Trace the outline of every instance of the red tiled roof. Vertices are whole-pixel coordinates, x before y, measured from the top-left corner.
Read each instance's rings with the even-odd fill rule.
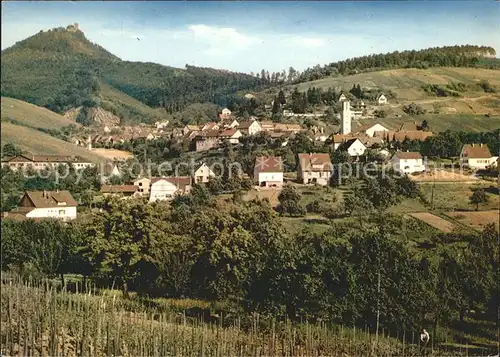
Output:
[[[311,171],[316,172],[331,171],[332,167],[330,156],[328,153],[298,153],[299,164],[302,171]]]
[[[210,137],[215,138],[220,136],[220,134],[218,130],[206,130],[199,133],[198,133],[197,137],[210,138]]]
[[[394,156],[400,159],[422,159],[422,157],[420,153],[416,152],[396,152]]]
[[[26,191],[25,194],[29,199],[32,203],[34,208],[43,208],[60,207],[59,203],[65,203],[65,207],[75,207],[79,205],[73,198],[69,191],[63,190],[65,191]]]
[[[491,158],[492,156],[490,151],[487,145],[485,143],[484,145],[480,144],[466,144],[465,146],[464,144],[462,151],[464,155],[464,157],[471,158]]]
[[[393,141],[397,141],[401,142],[405,140],[407,138],[410,140],[418,140],[423,141],[428,137],[433,136],[432,132],[412,130],[413,131],[402,131],[396,132],[392,131],[388,131],[381,133],[382,136],[388,140]]]
[[[259,124],[257,121],[253,120],[247,120],[239,123],[238,128],[241,129],[247,129],[255,122],[257,122]]]
[[[139,187],[134,185],[103,185],[101,188],[100,192],[103,193],[133,193],[137,191]]]
[[[40,162],[55,163],[88,162],[88,161],[78,156],[70,155],[65,156],[63,155],[20,155],[11,157],[6,160],[1,161],[8,162],[12,162],[10,161],[17,162]]]
[[[179,176],[175,177],[156,177],[151,179],[151,184],[153,184],[162,180],[164,180],[173,184],[179,187],[179,189],[185,190],[186,186],[187,186],[191,185],[192,181],[190,180],[192,180],[190,176]]]
[[[219,135],[222,137],[231,137],[239,130],[234,128],[232,129],[228,129],[221,132],[220,133]]]
[[[349,140],[357,138],[355,136],[349,135],[336,134],[334,135],[333,135],[332,139],[334,143],[342,143]]]
[[[255,160],[254,175],[262,172],[284,172],[283,163],[281,157],[266,156],[257,156]]]

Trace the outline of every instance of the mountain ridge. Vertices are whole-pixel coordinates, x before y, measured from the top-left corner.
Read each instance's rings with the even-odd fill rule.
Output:
[[[2,70],[1,91],[2,96],[17,98],[62,114],[68,110],[80,106],[99,107],[103,98],[101,87],[108,86],[152,108],[174,106],[177,110],[193,102],[218,102],[224,106],[227,97],[232,95],[239,90],[253,89],[261,85],[261,81],[249,75],[221,70],[188,66],[184,69],[175,68],[153,63],[124,61],[86,38],[83,32],[71,25],[40,32],[21,41],[2,51]],[[157,116],[140,116],[120,118],[126,122],[151,122],[157,120]],[[135,107],[127,110],[135,112]]]

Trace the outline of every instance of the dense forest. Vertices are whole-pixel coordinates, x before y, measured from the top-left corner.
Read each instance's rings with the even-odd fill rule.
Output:
[[[478,66],[485,67],[498,66],[497,61],[484,61],[485,57],[496,56],[495,48],[485,46],[465,45],[461,46],[453,46],[437,47],[420,50],[405,51],[401,52],[397,51],[385,54],[376,54],[348,59],[343,61],[333,62],[323,66],[318,65],[314,67],[304,70],[294,81],[294,83],[306,82],[336,75],[348,75],[365,72],[388,69],[405,68],[425,68],[442,66],[457,67],[473,67]]]
[[[99,46],[87,40],[82,32],[69,27],[59,28],[39,33],[15,44],[2,52],[2,64],[1,95],[20,99],[61,113],[70,108],[83,105],[87,107],[100,105],[99,100],[103,98],[100,89],[104,83],[151,107],[163,107],[170,112],[180,111],[190,103],[211,102],[225,107],[237,91],[259,88],[266,83],[266,79],[261,79],[245,74],[207,68],[200,68],[186,65],[186,69],[178,69],[157,64],[122,61]]]

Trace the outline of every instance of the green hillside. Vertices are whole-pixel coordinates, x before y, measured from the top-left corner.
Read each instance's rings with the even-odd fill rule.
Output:
[[[381,70],[404,68],[416,68],[425,69],[433,67],[463,67],[486,68],[500,68],[500,61],[495,58],[496,52],[494,48],[489,46],[466,45],[447,46],[428,48],[419,50],[403,51],[395,51],[390,53],[380,54],[372,54],[331,63],[323,66],[318,65],[303,71],[294,81],[296,83],[309,81],[337,75],[349,75],[364,72],[371,72]]]
[[[128,118],[133,122],[153,122],[170,117],[163,108],[157,108],[155,109],[148,106],[142,102],[107,84],[103,84],[101,87],[101,94],[102,98],[100,106],[107,110],[120,117],[121,118]]]
[[[80,156],[93,162],[97,162],[104,161],[104,158],[98,155],[89,152],[86,148],[77,146],[34,129],[27,127],[7,122],[2,119],[1,128],[1,137],[2,145],[9,143],[11,143],[25,152],[33,154],[62,155],[75,155]]]
[[[331,77],[321,79],[290,86],[289,88],[298,87],[299,91],[305,91],[309,88],[313,87],[326,89],[330,87],[346,91],[350,90],[354,84],[358,84],[363,88],[387,90],[392,90],[396,95],[396,100],[401,101],[422,100],[432,98],[422,89],[422,85],[429,84],[447,84],[453,82],[460,82],[466,84],[476,84],[482,80],[488,80],[492,85],[500,87],[500,70],[475,68],[443,67],[437,67],[426,69],[402,69],[388,70],[351,75],[347,76]],[[468,91],[466,95],[479,95],[485,93],[478,87],[473,91]]]
[[[118,93],[110,94],[110,92],[121,92],[150,107],[164,107],[178,111],[190,103],[199,102],[214,102],[224,105],[228,97],[237,91],[255,88],[261,85],[260,80],[252,76],[225,71],[187,66],[184,70],[151,63],[133,62],[123,61],[99,46],[87,40],[82,32],[70,26],[40,32],[1,52],[1,92],[2,96],[17,98],[52,110],[59,113],[82,105],[88,107],[101,105],[101,101],[110,101],[111,97],[117,100],[114,104],[119,107],[127,107],[122,113],[124,121],[153,121],[152,112]],[[133,114],[126,116],[127,110]]]
[[[80,126],[73,121],[63,116],[41,107],[16,99],[5,97],[1,97],[1,115],[2,121],[7,120],[13,121],[20,124],[28,127],[37,128],[58,130],[62,127],[74,124]]]

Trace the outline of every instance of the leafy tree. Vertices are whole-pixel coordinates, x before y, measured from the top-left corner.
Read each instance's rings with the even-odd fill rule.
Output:
[[[20,155],[24,154],[23,153],[23,151],[11,143],[6,143],[8,144],[3,145],[2,150],[2,158],[6,157],[10,157]]]
[[[287,213],[291,216],[294,215],[304,215],[306,210],[302,207],[300,203],[301,199],[301,194],[295,190],[294,186],[286,185],[281,191],[278,197],[279,205],[277,209],[280,213],[280,215]]]
[[[278,102],[280,105],[284,105],[286,104],[286,100],[285,95],[283,91],[284,90],[280,90],[278,94]]]
[[[478,84],[478,86],[482,88],[486,93],[495,93],[496,91],[496,89],[486,80],[481,80]]]
[[[413,116],[421,115],[426,113],[426,111],[420,106],[414,103],[412,103],[403,106],[403,111],[407,114]]]
[[[375,110],[374,112],[374,116],[377,118],[386,118],[387,116],[387,112],[384,110]]]
[[[157,217],[155,207],[138,201],[128,200],[108,199],[103,206],[103,212],[92,214],[91,223],[87,226],[84,234],[86,238],[86,246],[84,254],[93,265],[96,276],[108,275],[117,279],[125,295],[128,296],[129,286],[136,276],[138,263],[150,261],[165,231],[164,222]]]
[[[484,189],[474,189],[469,199],[469,200],[471,204],[476,205],[476,211],[480,210],[479,209],[479,204],[484,204],[488,202],[488,197]]]

